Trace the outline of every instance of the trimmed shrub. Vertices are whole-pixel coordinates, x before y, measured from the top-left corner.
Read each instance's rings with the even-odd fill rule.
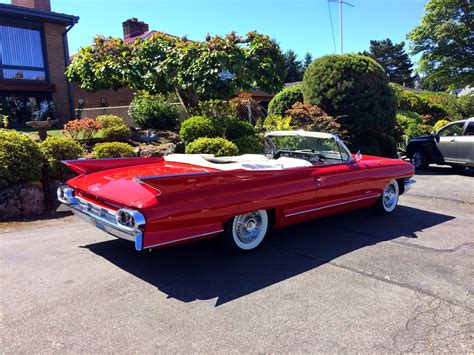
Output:
[[[100,136],[105,140],[110,142],[119,141],[125,141],[129,139],[130,139],[131,133],[130,129],[126,126],[122,125],[124,126],[111,126],[100,129],[99,132]]]
[[[432,126],[424,124],[421,116],[415,112],[407,111],[400,111],[396,116],[397,121],[402,128],[405,135],[410,139],[415,138],[413,137],[429,134],[433,130]]]
[[[274,96],[274,98],[269,102],[268,109],[268,113],[273,116],[285,116],[287,110],[291,109],[293,105],[297,102],[303,102],[303,91],[301,85],[297,84],[285,88]]]
[[[113,115],[101,115],[96,118],[96,120],[102,127],[99,131],[100,136],[107,141],[125,141],[129,139],[131,135],[130,129],[126,125],[124,121],[121,117]]]
[[[405,111],[412,111],[417,113],[421,115],[427,116],[424,121],[429,122],[433,120],[437,120],[448,117],[448,113],[443,108],[440,104],[433,102],[428,98],[410,91],[406,90],[401,86],[397,84],[391,83],[390,85],[395,94],[397,100],[397,104],[398,110]]]
[[[375,137],[379,149],[381,153],[381,156],[391,158],[397,158],[397,146],[396,142],[391,136],[387,135],[381,135]]]
[[[318,106],[325,112],[338,120],[344,130],[348,130],[349,134],[356,137],[366,133],[378,134],[392,131],[395,126],[396,100],[393,91],[389,86],[388,78],[383,69],[377,62],[370,58],[354,54],[332,55],[321,57],[310,64],[304,75],[303,91],[305,102]]]
[[[251,135],[253,136],[247,136],[236,139],[232,142],[237,146],[239,153],[240,154],[262,154],[264,150],[264,147],[261,139],[255,135]]]
[[[179,112],[177,107],[166,100],[163,96],[159,95],[154,96],[146,93],[142,93],[134,96],[129,112],[130,115],[136,124],[145,129],[169,130],[175,128],[177,124],[179,116]]]
[[[187,144],[201,137],[215,138],[223,135],[225,127],[223,123],[219,124],[214,120],[201,116],[194,116],[182,122],[181,128],[179,133],[185,144]]]
[[[131,157],[135,157],[136,154],[132,146],[126,143],[118,142],[108,142],[104,143],[100,143],[94,146],[93,153],[95,157],[100,159],[103,158],[112,158]]]
[[[113,126],[126,126],[125,121],[121,117],[114,115],[101,115],[96,118],[96,121],[100,124],[102,128],[105,128]]]
[[[222,156],[228,156],[237,155],[239,151],[237,146],[233,143],[223,138],[204,138],[199,138],[190,143],[186,147],[186,154],[213,154],[217,157]]]
[[[42,155],[38,144],[26,135],[16,131],[0,129],[0,189],[15,183],[39,180],[41,177],[41,171],[43,163]]]
[[[435,131],[437,131],[441,128],[450,123],[450,121],[446,120],[441,120],[437,121],[433,127],[434,132]]]
[[[79,158],[83,154],[83,149],[81,145],[72,139],[61,137],[57,137],[49,136],[47,139],[40,143],[40,149],[43,155],[44,161],[43,170],[44,176],[54,179],[62,179],[71,174],[71,170],[61,163],[62,160],[71,160]]]
[[[255,135],[256,133],[254,126],[248,122],[235,118],[233,118],[226,121],[225,137],[229,140],[234,140],[243,137]]]

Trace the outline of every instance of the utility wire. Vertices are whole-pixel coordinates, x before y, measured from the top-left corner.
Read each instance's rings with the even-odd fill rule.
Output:
[[[329,13],[330,23],[332,35],[334,51],[335,54],[336,52],[336,44],[334,31],[333,27],[333,23],[331,10],[329,2],[331,1],[329,0],[327,0],[328,11]]]

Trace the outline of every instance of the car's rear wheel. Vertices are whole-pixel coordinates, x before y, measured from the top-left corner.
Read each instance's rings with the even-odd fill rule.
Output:
[[[249,251],[258,247],[262,243],[267,233],[269,224],[268,213],[264,210],[257,210],[233,217],[226,226],[223,237],[224,246],[228,249],[236,251]]]
[[[426,169],[428,166],[428,164],[425,153],[422,151],[415,151],[412,155],[410,160],[413,166],[417,169]]]
[[[374,206],[376,211],[383,214],[389,214],[393,212],[397,206],[399,198],[399,186],[397,180],[392,180],[384,189],[382,194],[377,202]]]

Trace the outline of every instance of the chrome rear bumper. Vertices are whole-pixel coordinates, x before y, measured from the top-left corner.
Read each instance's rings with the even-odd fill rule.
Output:
[[[58,198],[64,207],[94,226],[116,237],[134,242],[135,244],[135,249],[139,251],[143,249],[143,232],[142,230],[145,225],[145,217],[139,212],[134,210],[122,209],[115,211],[105,208],[86,200],[73,195],[73,189],[63,186],[58,189]],[[118,222],[117,213],[119,211],[124,212],[130,215],[134,219],[133,227],[123,225]]]

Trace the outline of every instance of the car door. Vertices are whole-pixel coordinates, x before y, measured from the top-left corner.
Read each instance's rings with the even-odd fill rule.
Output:
[[[335,208],[340,209],[356,200],[366,197],[366,179],[365,172],[363,168],[356,159],[353,159],[351,155],[345,151],[344,147],[340,146],[342,158],[341,163],[335,164],[325,165],[315,168],[314,174],[315,178],[316,198],[316,205],[323,210]]]
[[[443,158],[445,162],[457,162],[457,141],[461,134],[463,130],[464,122],[455,122],[441,129],[438,133],[435,142],[436,147]]]
[[[456,141],[457,148],[457,159],[459,163],[463,163],[469,166],[474,166],[474,121],[469,121],[471,122],[467,122],[462,135],[456,138],[457,142]]]

